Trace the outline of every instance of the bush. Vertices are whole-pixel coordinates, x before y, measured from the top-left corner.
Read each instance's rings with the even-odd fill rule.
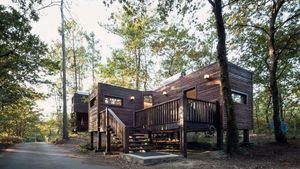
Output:
[[[7,146],[12,145],[19,143],[22,143],[23,142],[23,138],[22,137],[14,136],[0,136],[0,144],[5,145]]]
[[[93,148],[92,148],[90,143],[81,143],[80,145],[79,143],[79,148],[80,152],[85,152],[93,150]]]

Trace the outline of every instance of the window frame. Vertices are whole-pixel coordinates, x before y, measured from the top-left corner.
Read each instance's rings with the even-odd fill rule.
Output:
[[[112,96],[108,95],[104,95],[103,102],[105,105],[113,106],[118,107],[123,107],[124,105],[124,99],[119,97]],[[105,101],[106,98],[119,99],[121,100],[121,105],[119,105],[107,103]]]
[[[89,108],[92,108],[96,105],[97,97],[92,98],[89,102]],[[92,105],[92,103],[93,103],[93,104]]]
[[[143,95],[143,109],[145,109],[145,95],[147,97],[151,96],[151,104],[153,104],[149,107],[152,107],[154,105],[153,98],[153,94],[147,94]]]
[[[237,104],[246,105],[248,104],[248,94],[246,93],[234,90],[232,90],[231,93],[232,100],[233,99],[232,94],[240,95],[241,97],[245,96],[245,102],[240,102],[242,103],[236,102],[233,100],[233,102]]]

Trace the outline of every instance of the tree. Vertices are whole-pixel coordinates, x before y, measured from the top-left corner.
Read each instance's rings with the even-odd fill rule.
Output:
[[[197,58],[201,57],[201,53],[197,51],[196,45],[196,39],[189,35],[188,30],[175,25],[170,26],[161,30],[158,36],[151,44],[151,48],[154,54],[158,55],[158,56],[161,61],[161,71],[162,77],[166,78],[174,75],[181,72],[188,67],[193,65],[187,64]]]
[[[45,83],[49,82],[42,77],[46,75],[50,75],[52,70],[57,69],[57,63],[52,62],[45,54],[47,50],[47,46],[35,35],[30,32],[32,28],[30,25],[31,19],[22,14],[17,10],[11,7],[6,7],[0,4],[0,12],[1,24],[0,28],[1,32],[0,55],[0,67],[1,65],[0,74],[1,74],[0,79],[0,109],[15,102],[20,98],[34,98],[42,95],[36,92],[33,88],[27,85],[28,84],[34,85],[40,83]]]
[[[212,6],[212,10],[214,15],[215,22],[215,26],[217,31],[218,42],[217,47],[217,59],[219,66],[220,71],[221,91],[223,98],[222,103],[223,101],[226,117],[227,115],[227,133],[226,137],[227,147],[226,151],[230,154],[233,154],[237,152],[239,148],[238,143],[238,132],[235,115],[233,103],[231,95],[231,90],[229,78],[226,45],[226,37],[225,26],[223,18],[222,8],[233,2],[228,1],[222,3],[222,0],[208,0],[209,4]],[[201,6],[198,2],[194,3],[188,2],[190,3],[180,3],[183,1],[179,1],[178,5],[174,5],[174,1],[160,1],[159,6],[159,13],[164,16],[161,18],[165,18],[168,16],[168,12],[175,6],[180,13],[184,14],[188,11],[193,12]]]
[[[87,33],[85,34],[85,38],[88,44],[87,48],[87,52],[86,57],[88,63],[91,71],[92,73],[93,84],[97,83],[96,82],[96,68],[100,62],[101,58],[100,53],[100,51],[96,49],[96,46],[100,43],[98,42],[100,41],[95,39],[95,35],[92,31],[91,33]]]
[[[123,38],[124,49],[121,48],[122,52],[115,53],[119,55],[121,53],[126,57],[131,57],[131,59],[127,59],[127,61],[132,61],[133,68],[133,74],[131,75],[135,82],[134,87],[136,89],[140,89],[143,83],[144,89],[145,90],[147,89],[150,78],[149,71],[149,67],[151,67],[152,61],[150,53],[150,46],[149,39],[151,35],[154,31],[153,25],[156,24],[156,20],[145,13],[140,12],[142,11],[137,11],[132,7],[129,12],[127,11],[123,12],[121,15],[116,17],[119,25],[115,26],[105,26],[108,30],[117,35]],[[132,71],[127,69],[129,73]],[[115,62],[119,63],[118,61]]]
[[[231,90],[229,78],[226,48],[226,38],[225,25],[223,20],[222,9],[222,1],[220,0],[214,0],[216,1],[209,0],[209,3],[212,5],[214,14],[215,16],[216,26],[218,34],[218,40],[217,51],[218,55],[217,57],[219,65],[220,71],[221,89],[223,98],[223,102],[225,111],[227,118],[227,135],[226,137],[227,147],[226,151],[231,154],[233,154],[237,152],[239,147],[238,142],[238,131],[237,126],[234,109],[233,101],[231,95]]]
[[[243,1],[232,7],[232,11],[237,11],[230,17],[231,22],[229,22],[232,27],[232,29],[240,38],[239,44],[244,43],[237,49],[243,51],[245,63],[256,68],[257,72],[263,72],[256,75],[261,75],[259,83],[268,88],[272,99],[273,121],[276,141],[280,143],[286,143],[287,141],[286,137],[281,128],[283,109],[283,104],[282,93],[285,92],[280,90],[280,81],[283,80],[284,74],[299,68],[297,58],[296,58],[299,54],[299,35],[300,37],[299,26],[300,10],[299,2],[294,1],[277,0],[275,1]],[[251,52],[252,58],[248,57]],[[249,8],[242,8],[246,6]],[[251,58],[248,60],[245,58]],[[270,79],[267,81],[264,79]]]
[[[64,4],[63,0],[61,0],[61,4],[60,8],[61,12],[61,29],[62,47],[62,75],[63,93],[63,139],[69,139],[68,136],[67,116],[67,104],[66,83],[66,61],[65,44],[65,39],[64,35],[65,31],[64,29],[65,25],[63,9],[65,7],[63,6]]]

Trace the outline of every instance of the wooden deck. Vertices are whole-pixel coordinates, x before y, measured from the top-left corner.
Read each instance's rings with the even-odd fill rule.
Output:
[[[181,97],[144,109],[137,111],[133,113],[133,119],[134,123],[133,126],[127,126],[122,121],[111,109],[107,108],[99,113],[99,133],[105,133],[106,139],[106,152],[108,153],[111,151],[112,139],[117,139],[122,146],[122,150],[126,153],[133,149],[138,150],[142,149],[147,150],[143,144],[134,148],[131,147],[132,143],[139,136],[143,136],[147,133],[148,140],[152,135],[148,133],[167,132],[172,131],[179,132],[180,150],[185,157],[186,155],[186,146],[187,142],[186,133],[190,131],[207,131],[213,128],[221,127],[220,120],[221,122],[218,106],[218,102],[212,102]],[[101,144],[96,146],[101,147]]]

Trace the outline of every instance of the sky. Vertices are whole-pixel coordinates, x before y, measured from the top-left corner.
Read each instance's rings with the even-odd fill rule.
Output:
[[[100,40],[100,44],[101,46],[100,50],[102,58],[106,58],[111,56],[112,49],[118,48],[122,48],[122,39],[116,35],[109,32],[103,28],[99,26],[99,22],[103,24],[108,23],[108,19],[112,12],[120,11],[120,5],[116,4],[110,8],[105,7],[101,0],[65,0],[66,5],[67,9],[63,10],[67,19],[74,19],[79,25],[84,30],[88,32],[94,32],[96,38]],[[59,6],[52,6],[39,11],[39,16],[40,18],[38,22],[32,22],[32,33],[39,35],[41,40],[45,42],[50,45],[52,41],[61,41],[61,38],[58,32],[58,27],[61,25],[60,10]],[[49,97],[48,99],[42,100],[37,101],[38,109],[43,113],[45,117],[50,117],[56,110],[54,97]],[[51,93],[47,85],[42,85],[35,87],[38,92]],[[91,77],[88,77],[85,81],[84,90],[88,91],[92,84],[91,81]],[[208,8],[205,8],[199,15],[201,20],[204,21],[207,16]],[[12,0],[0,0],[1,4],[12,5]],[[71,95],[68,95],[68,113],[70,113]],[[45,5],[49,4],[52,0],[44,0]]]

